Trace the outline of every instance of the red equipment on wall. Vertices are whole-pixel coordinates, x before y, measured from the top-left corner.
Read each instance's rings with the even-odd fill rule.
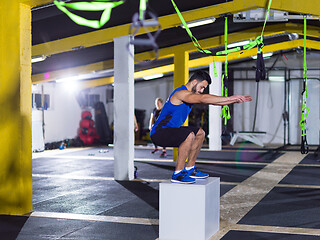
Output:
[[[99,139],[99,135],[98,135],[94,126],[94,121],[92,120],[92,116],[91,112],[87,111],[83,111],[81,115],[82,118],[80,122],[79,136],[82,141],[84,144],[85,145],[90,145],[94,143],[95,141]]]

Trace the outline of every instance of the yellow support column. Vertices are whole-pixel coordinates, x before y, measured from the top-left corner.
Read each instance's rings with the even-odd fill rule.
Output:
[[[0,144],[1,148],[0,155],[0,214],[25,214],[32,211],[32,135],[31,82],[31,11],[30,6],[19,3],[19,1],[5,0],[0,3],[0,110]]]
[[[189,53],[184,51],[179,51],[174,54],[174,89],[179,87],[187,83],[189,78]],[[177,159],[178,148],[174,148],[173,151],[173,160],[176,161]],[[187,119],[183,125],[184,126],[188,126],[188,117]]]

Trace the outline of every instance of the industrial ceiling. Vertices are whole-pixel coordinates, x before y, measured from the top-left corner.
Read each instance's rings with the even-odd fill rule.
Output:
[[[139,11],[139,0],[129,0],[112,10],[110,20],[100,29],[94,29],[76,24],[64,13],[59,10],[52,2],[32,8],[32,57],[42,55],[47,57],[45,61],[32,63],[32,79],[33,83],[57,80],[57,79],[75,74],[86,74],[89,79],[95,79],[97,85],[104,85],[112,82],[113,54],[113,38],[130,34],[129,30],[133,15]],[[203,48],[214,51],[221,50],[224,45],[224,16],[228,13],[228,43],[254,39],[261,34],[263,22],[256,19],[236,21],[235,14],[246,11],[258,11],[255,9],[267,8],[268,0],[204,0],[198,1],[174,0],[187,22],[210,17],[216,18],[215,22],[207,25],[191,28],[192,34],[196,37]],[[292,0],[273,0],[271,9],[287,12],[286,14],[294,17],[283,19],[282,15],[277,19],[268,22],[264,34],[264,52],[291,51],[296,48],[303,46],[303,21],[300,17],[305,13],[312,20],[308,20],[307,47],[314,52],[320,50],[319,38],[320,24],[319,18],[320,12],[320,6],[309,0],[302,1]],[[136,64],[136,78],[158,72],[173,72],[173,58],[176,51],[183,49],[190,54],[190,67],[197,67],[208,64],[212,58],[199,53],[192,43],[185,29],[180,26],[181,23],[170,0],[149,0],[149,8],[158,15],[161,26],[161,31],[156,41],[159,48],[159,59],[148,64]],[[151,47],[135,47],[135,55],[141,59],[146,60],[150,59],[153,52]],[[88,19],[100,19],[101,12],[74,12]],[[242,60],[255,54],[256,50],[252,49],[241,56],[230,56],[229,61]],[[141,32],[139,38],[146,38],[145,32]]]

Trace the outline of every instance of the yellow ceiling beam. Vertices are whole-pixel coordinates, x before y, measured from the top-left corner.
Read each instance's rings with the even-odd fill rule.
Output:
[[[32,82],[34,83],[47,82],[52,81],[57,79],[75,75],[75,73],[79,75],[101,70],[109,69],[113,68],[113,60],[104,61],[92,64],[54,71],[47,73],[47,77],[45,78],[43,73],[39,74],[32,75]],[[303,24],[289,23],[283,23],[281,24],[267,26],[264,33],[264,37],[266,37],[287,32],[303,34]],[[192,42],[179,45],[165,48],[159,50],[159,58],[164,58],[173,57],[175,52],[184,51],[189,52],[196,52],[197,50],[194,46]],[[240,32],[232,33],[228,35],[228,42],[232,43],[233,42],[241,41],[250,39],[254,39],[260,35],[261,28],[255,28]],[[210,38],[202,40],[199,40],[200,45],[205,49],[217,47],[224,45],[224,36],[218,36],[216,37]],[[310,37],[317,37],[320,35],[319,28],[310,25],[307,29],[307,35]],[[146,52],[137,54],[137,59],[148,59],[151,52]]]
[[[299,47],[303,47],[303,38],[298,40],[290,41],[269,45],[264,47],[263,50],[264,53],[270,52],[274,52],[282,50],[286,50],[293,49]],[[169,64],[169,65],[158,67],[151,69],[139,71],[134,74],[135,79],[154,74],[161,73],[169,73],[174,71],[174,64]],[[212,57],[202,57],[204,58],[194,59],[189,61],[189,68],[194,68],[209,65],[212,61]],[[257,49],[255,48],[242,53],[241,55],[237,54],[232,55],[228,57],[228,61],[236,60],[238,59],[250,57],[257,54]],[[89,82],[93,80],[85,81],[90,83],[86,87],[92,87],[101,86],[112,83],[114,81],[113,77],[108,77],[110,78],[101,79],[98,85]],[[307,40],[307,48],[315,49],[316,50],[320,50],[320,46],[318,42],[313,40]],[[215,60],[217,61],[224,62],[226,58],[222,57],[216,57]]]
[[[36,74],[32,75],[32,80],[33,84],[44,82],[48,82],[59,79],[68,77],[90,73],[96,71],[108,69],[112,69],[113,67],[113,60],[106,60],[108,61],[103,61],[91,64],[69,68],[59,70],[46,73],[44,73]]]
[[[71,51],[80,46],[85,47],[90,47],[107,43],[112,42],[114,38],[127,35],[129,34],[129,30],[130,24],[119,25],[121,26],[110,27],[105,29],[97,30],[92,32],[57,40],[35,45],[33,46],[32,51],[32,56],[41,55],[51,55],[64,52]],[[257,5],[255,4],[256,0],[234,0],[234,1],[187,11],[182,13],[186,21],[190,21],[213,16],[218,17],[222,14],[227,13],[232,13],[250,10],[251,9],[257,8]],[[158,19],[161,25],[162,30],[175,27],[180,26],[180,20],[176,14],[171,14],[169,15],[163,16]],[[146,33],[142,31],[137,34],[140,35]]]
[[[294,33],[303,34],[303,24],[289,23],[281,23],[281,24],[266,26],[264,33],[264,37],[281,34],[286,32],[290,33]],[[260,28],[255,28],[242,31],[228,34],[228,43],[238,42],[245,40],[252,40],[261,35],[262,27]],[[165,48],[159,50],[159,58],[163,58],[172,57],[174,53],[183,50],[189,52],[196,52],[197,50],[192,42],[187,42],[189,43],[181,44],[176,46]],[[203,49],[215,48],[224,45],[224,36],[218,36],[210,38],[201,40],[198,41]],[[310,25],[307,29],[307,36],[312,37],[318,37],[320,34],[320,29]],[[150,58],[150,52],[145,52],[143,53],[137,54],[139,59],[143,59],[145,60]]]
[[[104,78],[103,78],[91,80],[81,81],[78,82],[78,86],[77,86],[79,90],[90,88],[112,84],[114,81],[114,77],[112,76]]]
[[[53,0],[19,0],[20,2],[21,3],[26,4],[32,7],[43,5],[45,5],[53,2]]]
[[[301,20],[301,24],[299,23],[291,23],[286,25],[286,32],[292,33],[296,33],[302,35],[304,34],[304,26]],[[319,37],[320,33],[320,28],[315,26],[307,25],[307,36],[310,37]]]
[[[126,24],[118,26],[112,27],[70,37],[49,42],[41,44],[34,45],[32,49],[32,56],[41,55],[51,55],[64,52],[71,51],[78,47],[89,47],[112,42],[114,38],[121,36],[128,35],[130,24]],[[267,0],[235,0],[233,1],[220,4],[183,12],[183,15],[186,21],[190,21],[211,16],[219,17],[220,14],[229,13],[234,13],[266,6]],[[314,4],[314,1],[308,0],[301,1],[295,0],[278,0],[272,2],[272,7],[274,6],[278,9],[283,10],[290,9],[290,11],[314,14],[312,9],[318,9],[317,15],[320,13],[320,5]],[[163,30],[170,28],[180,26],[180,20],[176,14],[172,14],[165,16],[159,17],[159,21]],[[49,2],[45,0],[20,0],[22,1],[37,4],[37,5]],[[300,5],[304,7],[298,8],[296,7]],[[139,34],[145,34],[142,30]]]
[[[303,39],[299,39],[299,40],[290,41],[268,45],[263,48],[264,53],[280,51],[281,50],[286,50],[293,49],[299,47],[303,47]],[[254,48],[247,51],[239,55],[240,54],[235,54],[228,56],[228,61],[230,61],[239,59],[246,58],[256,55],[258,49]],[[204,58],[192,60],[190,62],[190,68],[198,67],[208,65],[212,62],[212,57],[204,57]],[[215,57],[215,61],[218,62],[223,62],[225,61],[225,57],[220,56],[222,57]],[[309,40],[308,42],[307,40],[307,45],[308,49],[311,46],[315,43],[317,43],[317,41],[313,41]]]
[[[313,50],[320,50],[320,46],[319,41],[309,40],[307,40],[306,43],[306,47]],[[304,45],[300,46],[303,47],[303,46]]]
[[[141,71],[136,72],[134,73],[134,77],[135,79],[140,78],[151,75],[158,73],[165,73],[172,72],[173,70],[173,64],[169,64],[167,65],[158,67]]]
[[[290,41],[269,45],[264,47],[263,50],[264,53],[270,52],[274,52],[282,50],[286,50],[293,49],[299,47],[303,47],[303,38],[298,40]],[[135,73],[135,78],[143,78],[141,77],[159,73],[166,73],[173,72],[174,68],[174,64],[168,64],[170,65],[155,68],[141,71]],[[189,68],[194,68],[209,65],[213,60],[211,56],[203,57],[204,58],[194,59],[189,61]],[[245,52],[241,54],[235,54],[227,57],[229,61],[250,57],[257,54],[257,49],[255,48]],[[320,50],[320,46],[318,42],[311,40],[307,40],[307,48],[311,48],[316,50]],[[225,62],[225,57],[215,57],[215,61]]]

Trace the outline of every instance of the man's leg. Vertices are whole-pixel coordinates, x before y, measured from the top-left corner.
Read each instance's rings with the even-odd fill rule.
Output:
[[[203,144],[204,138],[205,138],[205,134],[204,130],[200,128],[195,137],[195,138],[191,147],[191,150],[188,157],[188,161],[186,167],[191,167],[195,165],[195,162],[198,155],[200,151]]]
[[[187,158],[188,157],[189,157],[193,145],[196,138],[194,133],[192,131],[185,140],[185,141],[181,143],[178,149],[178,153],[176,167],[176,171],[179,171],[184,169],[185,162]]]
[[[197,179],[204,179],[210,176],[209,175],[209,174],[199,171],[195,166],[195,162],[198,155],[202,146],[204,140],[205,134],[203,130],[201,129],[200,128],[195,137],[195,139],[191,148],[186,168],[186,171],[189,176],[189,177]]]

